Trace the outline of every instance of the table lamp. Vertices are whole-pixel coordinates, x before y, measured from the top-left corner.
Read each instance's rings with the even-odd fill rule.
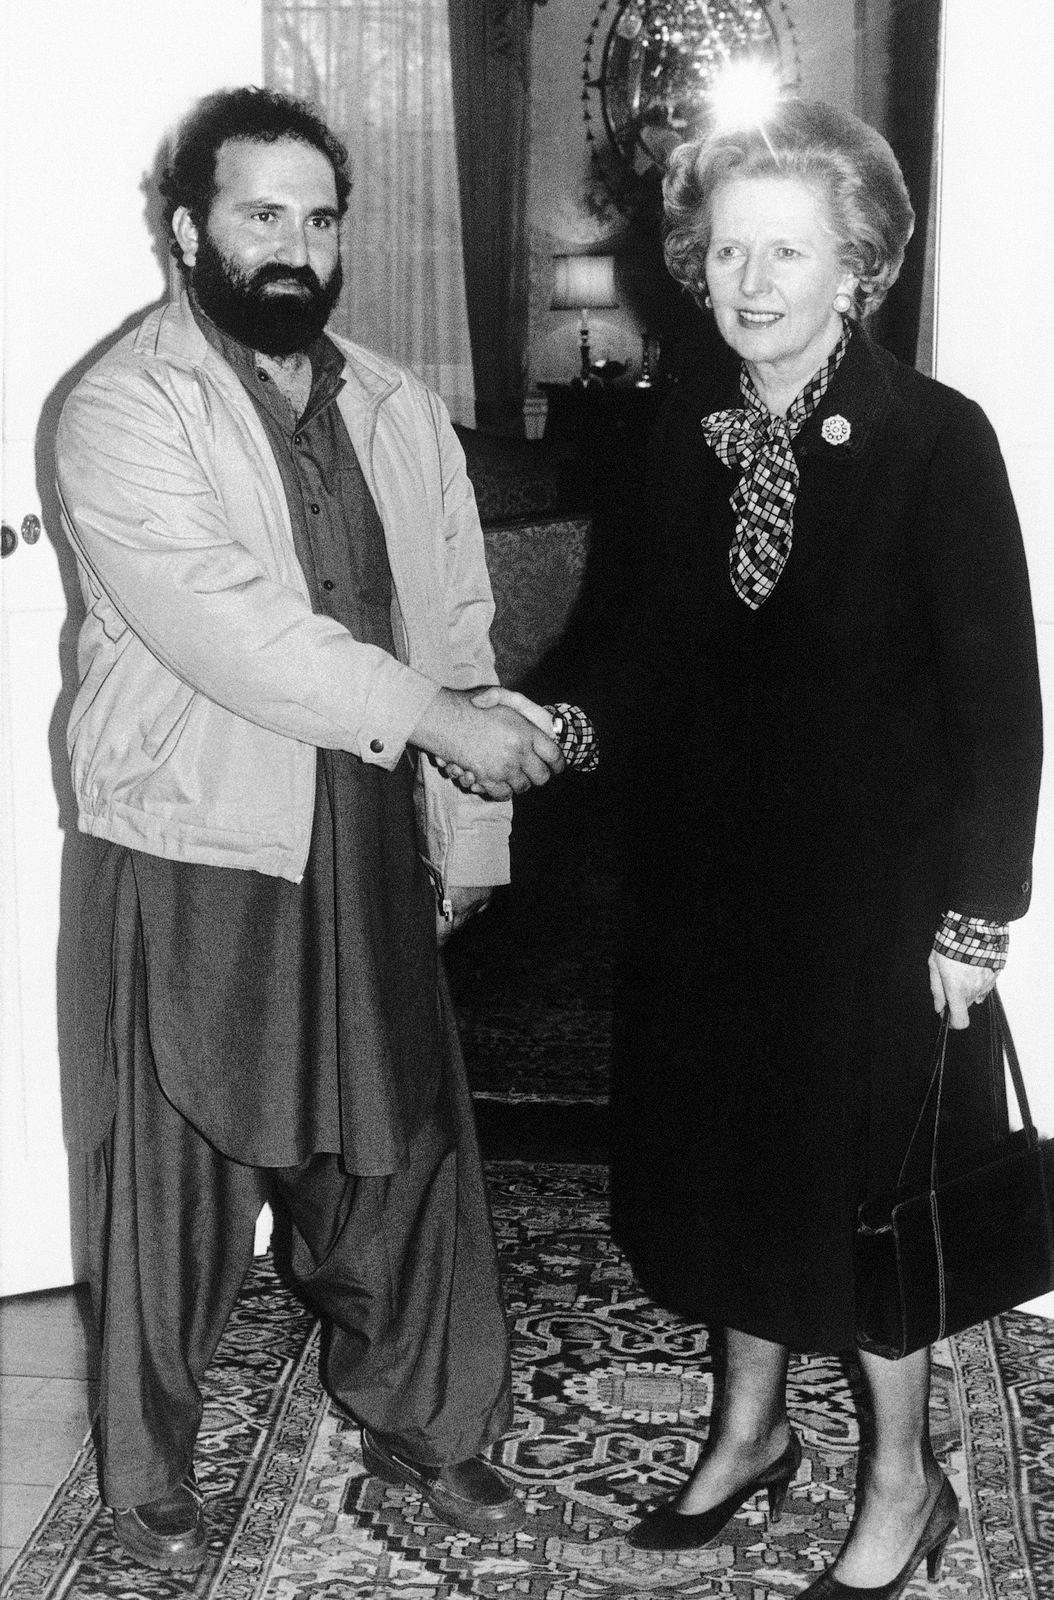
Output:
[[[614,257],[610,255],[558,255],[554,258],[556,270],[551,310],[578,309],[580,313],[580,347],[581,367],[579,376],[572,381],[576,386],[591,387],[600,382],[591,369],[588,318],[587,314],[590,309],[614,307],[618,305],[615,282]]]

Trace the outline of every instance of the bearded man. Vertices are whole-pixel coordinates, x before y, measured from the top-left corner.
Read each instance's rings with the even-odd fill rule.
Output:
[[[502,1539],[522,1524],[523,1505],[481,1454],[510,1423],[508,1351],[489,1215],[458,1044],[439,979],[436,921],[456,926],[507,878],[508,798],[562,767],[561,748],[512,707],[476,708],[470,691],[496,680],[488,633],[493,608],[473,494],[443,404],[406,370],[323,331],[341,288],[339,233],[349,191],[344,148],[306,105],[262,90],[237,89],[204,100],[183,129],[163,184],[185,291],[107,353],[74,390],[62,414],[57,451],[65,525],[77,557],[86,607],[69,744],[83,846],[78,1003],[79,1132],[91,1166],[90,1273],[101,1338],[101,1485],[122,1545],[154,1568],[193,1567],[206,1553],[206,1526],[193,1468],[203,1375],[239,1290],[263,1201],[275,1199],[291,1219],[293,1272],[328,1324],[324,1381],[361,1427],[367,1469],[420,1490],[438,1516],[476,1535]],[[461,793],[443,768],[474,773],[484,794]]]

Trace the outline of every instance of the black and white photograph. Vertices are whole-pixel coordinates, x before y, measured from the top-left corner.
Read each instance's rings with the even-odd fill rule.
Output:
[[[1036,0],[1,0],[3,116],[0,249],[0,1598],[22,1600],[1041,1600],[1054,1592],[1054,806],[1043,754],[1054,698],[1054,331],[1043,273],[1054,258],[1054,12]]]

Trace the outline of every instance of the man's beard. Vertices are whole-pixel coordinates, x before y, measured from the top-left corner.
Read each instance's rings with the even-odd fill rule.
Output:
[[[324,286],[311,267],[268,263],[249,273],[230,262],[214,244],[206,229],[202,230],[190,279],[201,308],[223,332],[256,351],[276,358],[306,351],[321,334],[339,296],[344,278],[340,261]],[[307,292],[269,291],[269,284],[301,284]]]

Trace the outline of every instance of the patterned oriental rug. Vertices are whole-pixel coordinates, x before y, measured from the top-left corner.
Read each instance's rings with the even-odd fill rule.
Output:
[[[780,1522],[770,1526],[762,1499],[748,1504],[713,1545],[699,1552],[669,1555],[631,1550],[623,1536],[645,1503],[668,1492],[692,1465],[711,1402],[712,1368],[706,1331],[668,1315],[642,1295],[610,1237],[602,1167],[504,1162],[490,1168],[514,1341],[516,1425],[494,1454],[528,1498],[526,1530],[505,1543],[478,1543],[438,1523],[413,1492],[396,1490],[362,1473],[358,1430],[337,1414],[318,1387],[317,1329],[265,1259],[255,1264],[210,1372],[198,1467],[213,1530],[208,1563],[198,1574],[152,1574],[119,1551],[98,1500],[91,1446],[86,1446],[2,1586],[9,1600],[267,1600],[442,1600],[456,1596],[492,1600],[646,1600],[662,1596],[789,1600],[830,1560],[844,1536],[851,1510],[857,1430],[852,1380],[835,1360],[803,1358],[792,1367],[792,1418],[804,1441],[805,1459]],[[938,1587],[916,1579],[907,1594],[938,1600],[1047,1600],[1054,1595],[1054,1454],[1049,1411],[1054,1392],[1054,1329],[1045,1321],[1014,1313],[938,1346],[934,1403],[935,1443],[962,1502],[962,1518]]]

